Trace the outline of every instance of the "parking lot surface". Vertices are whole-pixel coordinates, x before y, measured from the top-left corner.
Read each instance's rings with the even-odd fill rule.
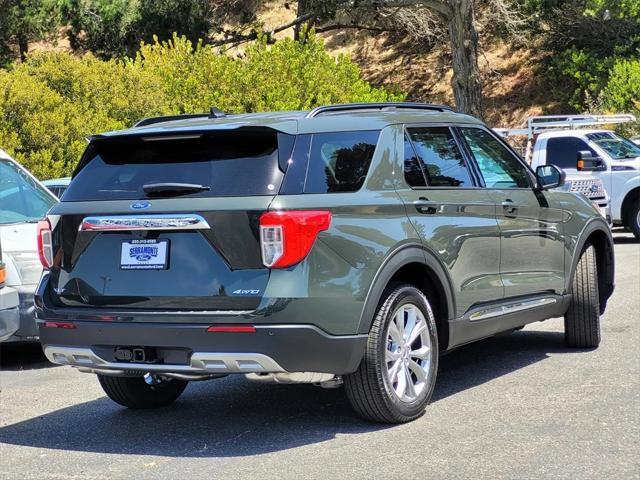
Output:
[[[106,399],[94,376],[48,364],[37,346],[2,347],[0,381],[0,479],[99,479],[103,478],[234,479],[366,478],[370,479],[541,478],[640,478],[640,246],[627,234],[616,233],[616,289],[603,320],[603,340],[599,350],[571,350],[564,347],[562,318],[535,324],[513,334],[495,337],[460,349],[442,358],[433,401],[422,418],[402,426],[381,426],[363,422],[352,414],[341,390],[325,390],[311,386],[262,385],[249,383],[238,377],[191,384],[173,407],[152,411],[130,411]]]

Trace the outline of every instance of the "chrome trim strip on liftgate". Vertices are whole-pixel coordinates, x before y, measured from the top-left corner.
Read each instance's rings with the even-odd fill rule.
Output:
[[[255,353],[201,352],[194,352],[190,358],[190,364],[186,365],[124,362],[110,362],[98,356],[89,348],[84,348],[57,346],[46,346],[44,352],[47,358],[53,363],[72,366],[90,370],[97,374],[102,371],[114,373],[119,372],[137,372],[141,371],[161,374],[165,373],[176,373],[197,375],[202,374],[259,373],[286,372],[277,362],[267,355]]]
[[[484,309],[473,313],[469,316],[469,321],[476,321],[495,317],[540,307],[552,304],[557,303],[557,298],[551,297],[544,297],[542,298],[521,301],[514,303],[491,308]]]
[[[196,214],[150,214],[148,215],[126,215],[104,216],[93,216],[84,218],[79,227],[79,231],[122,231],[145,230],[194,230],[209,229],[210,227],[206,220],[200,215]]]

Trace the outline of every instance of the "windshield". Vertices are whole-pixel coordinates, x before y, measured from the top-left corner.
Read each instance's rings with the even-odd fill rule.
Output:
[[[598,133],[587,134],[587,137],[608,153],[613,159],[618,160],[640,157],[640,147],[636,145],[632,142],[622,137],[610,132],[602,132]]]
[[[0,158],[0,225],[13,223],[34,222],[44,218],[45,214],[56,202],[52,195],[39,185],[24,171],[14,162]]]

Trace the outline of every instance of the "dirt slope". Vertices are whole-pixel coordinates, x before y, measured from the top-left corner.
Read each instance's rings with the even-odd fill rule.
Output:
[[[333,55],[348,54],[361,68],[365,78],[373,84],[395,86],[408,94],[408,100],[454,105],[451,87],[450,55],[445,46],[431,51],[386,34],[373,35],[368,32],[352,30],[335,31],[318,35],[325,41],[326,49]],[[535,75],[535,68],[545,57],[545,52],[535,48],[527,49],[514,49],[503,43],[482,45],[480,57],[480,66],[484,81],[486,120],[492,127],[513,127],[521,125],[527,116],[540,114],[565,113],[566,107],[551,98],[549,85],[542,85],[539,75]],[[256,13],[258,20],[263,23],[267,30],[295,19],[295,2],[291,4],[282,0],[272,0],[261,5]],[[59,40],[55,44],[39,43],[31,45],[31,50],[69,50],[69,44],[63,28]],[[276,39],[294,35],[290,29],[276,35]],[[242,46],[230,53],[240,53]]]

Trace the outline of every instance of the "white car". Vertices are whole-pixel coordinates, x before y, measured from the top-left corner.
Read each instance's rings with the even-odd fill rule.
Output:
[[[24,341],[36,341],[38,337],[34,314],[33,295],[42,272],[42,267],[39,259],[37,245],[37,222],[43,218],[48,210],[57,202],[57,198],[26,170],[0,149],[0,243],[2,247],[2,260],[5,266],[5,285],[4,289],[16,291],[19,301],[18,315],[19,323],[18,330],[10,333],[3,333],[0,325],[0,340],[7,342]],[[0,302],[0,310],[4,307],[4,298]],[[14,294],[9,295],[3,292],[10,301],[9,296],[15,298]]]

